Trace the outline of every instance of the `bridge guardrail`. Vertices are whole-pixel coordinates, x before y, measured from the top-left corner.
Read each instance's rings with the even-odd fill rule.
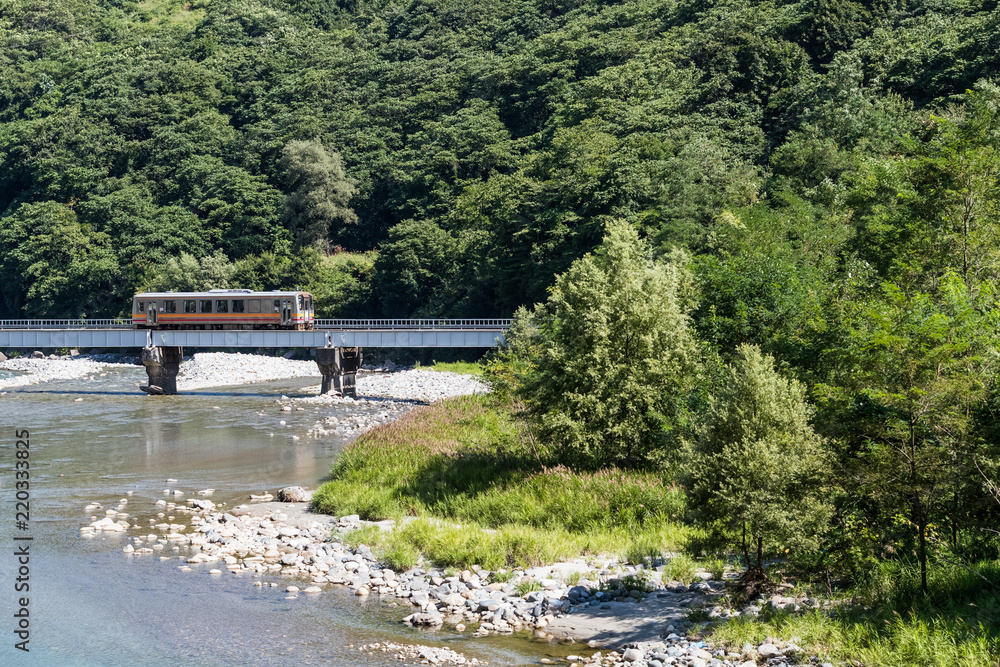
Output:
[[[321,329],[457,329],[504,330],[510,327],[512,319],[315,319],[314,326]]]
[[[128,319],[112,318],[114,319],[57,319],[45,320],[41,319],[27,320],[0,320],[0,329],[109,329],[132,328],[132,322]]]
[[[375,330],[379,329],[390,330],[410,329],[417,330],[450,329],[483,330],[504,330],[509,328],[512,320],[508,319],[315,319],[314,326],[319,329],[352,330],[358,329]],[[129,329],[133,327],[131,320],[127,319],[114,318],[112,319],[68,319],[0,320],[0,330],[27,329]]]

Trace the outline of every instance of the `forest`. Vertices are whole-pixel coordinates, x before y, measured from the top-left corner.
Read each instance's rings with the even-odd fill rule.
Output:
[[[744,532],[738,550],[751,570],[787,545],[801,571],[828,584],[862,581],[885,562],[913,565],[918,590],[934,589],[934,565],[998,563],[998,350],[1000,251],[1000,9],[994,0],[143,0],[13,0],[0,7],[0,318],[111,317],[127,311],[132,293],[143,289],[300,288],[314,292],[320,317],[506,317],[519,313],[510,348],[491,361],[494,386],[523,409],[552,462],[586,469],[664,470],[684,484],[707,547]],[[703,474],[707,468],[743,481],[721,494]],[[996,570],[973,588],[997,592]],[[802,512],[781,511],[775,499],[794,498]]]
[[[641,232],[659,255],[680,247],[694,254],[705,289],[698,324],[715,345],[795,339],[828,304],[889,279],[929,289],[953,268],[975,293],[994,276],[995,148],[999,30],[996,3],[811,1],[807,2],[542,1],[164,0],[13,0],[0,9],[0,270],[4,285],[0,318],[120,315],[134,290],[177,287],[309,288],[327,316],[509,316],[517,307],[543,301],[554,276],[600,242],[608,221],[624,220]]]

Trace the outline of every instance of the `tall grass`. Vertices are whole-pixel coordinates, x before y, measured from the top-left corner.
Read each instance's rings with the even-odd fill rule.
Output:
[[[818,611],[801,614],[765,611],[759,619],[740,618],[717,628],[711,633],[715,640],[735,646],[748,642],[759,642],[770,636],[789,638],[831,660],[857,660],[864,666],[993,667],[1000,664],[1000,591],[966,569],[942,563],[931,569],[927,595],[920,590],[919,569],[914,564],[884,563],[874,570],[852,591],[856,605],[843,607],[832,615]],[[1000,562],[981,563],[977,569],[990,580],[1000,583]]]
[[[562,466],[546,467],[522,440],[522,430],[491,396],[464,397],[413,410],[398,421],[373,430],[347,448],[332,468],[331,479],[314,494],[316,510],[332,514],[358,514],[368,520],[411,517],[436,518],[442,521],[416,521],[396,530],[392,537],[378,537],[382,550],[409,545],[441,565],[467,566],[475,563],[492,568],[534,565],[584,554],[628,555],[632,560],[676,549],[688,531],[677,520],[683,509],[683,494],[653,474],[613,469],[578,474]],[[457,522],[467,526],[457,531],[449,527]]]
[[[482,376],[483,372],[483,367],[480,363],[474,362],[465,362],[461,361],[453,362],[432,361],[429,366],[423,366],[419,361],[415,363],[414,368],[442,372],[449,372],[468,375]]]

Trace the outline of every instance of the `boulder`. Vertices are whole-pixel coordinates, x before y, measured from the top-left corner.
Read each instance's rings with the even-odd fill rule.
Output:
[[[640,649],[634,648],[629,648],[624,652],[623,657],[624,661],[629,662],[635,662],[643,658],[643,653]]]
[[[277,495],[278,502],[304,502],[310,500],[312,494],[299,486],[290,486],[278,490]]]
[[[434,627],[443,625],[443,621],[444,619],[442,614],[430,612],[431,613],[416,613],[409,617],[409,622],[415,626],[430,626]]]
[[[207,500],[195,499],[188,499],[187,502],[195,508],[203,510],[210,510],[214,509],[215,505],[212,501]]]
[[[37,351],[33,351],[31,355],[30,355],[32,359],[44,359],[45,357],[44,353],[36,350]]]
[[[7,361],[7,356],[1,352],[0,353],[0,363]]]
[[[760,657],[766,660],[783,656],[783,651],[774,644],[772,643],[764,643],[757,647],[757,652]]]

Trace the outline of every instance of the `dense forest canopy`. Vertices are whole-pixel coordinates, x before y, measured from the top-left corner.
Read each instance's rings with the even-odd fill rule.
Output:
[[[412,2],[333,0],[13,0],[0,9],[0,264],[3,317],[107,316],[121,313],[133,291],[168,281],[167,263],[225,256],[232,287],[310,287],[326,314],[508,316],[517,306],[543,301],[554,276],[598,244],[609,220],[625,220],[651,241],[657,254],[679,246],[694,252],[708,294],[697,317],[702,333],[718,343],[754,342],[797,327],[845,283],[909,276],[923,288],[952,268],[976,285],[994,276],[996,105],[1000,96],[990,80],[1000,60],[1000,15],[995,2],[709,1],[416,0]]]

